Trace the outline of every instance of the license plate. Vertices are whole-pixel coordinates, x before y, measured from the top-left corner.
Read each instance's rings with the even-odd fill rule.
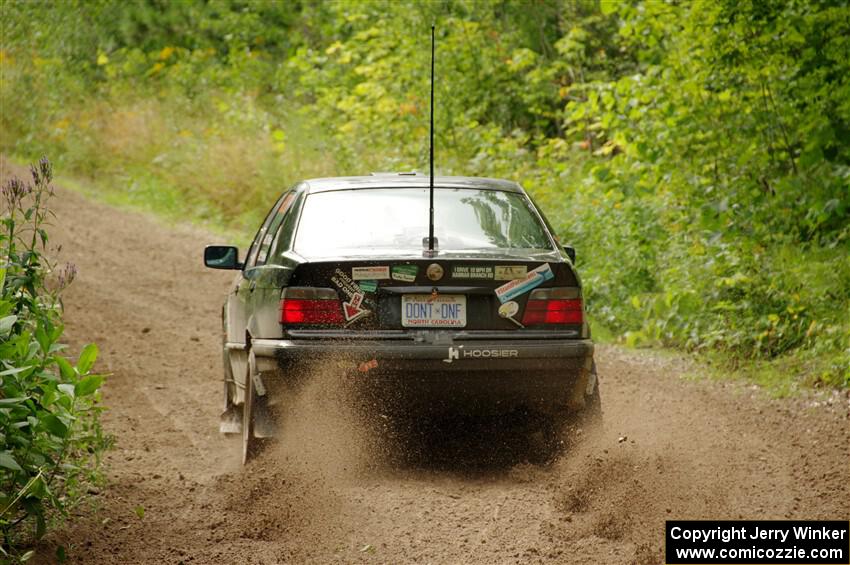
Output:
[[[444,327],[449,328],[466,326],[466,295],[440,295],[434,296],[427,294],[408,294],[402,296],[401,320],[403,327],[416,327],[435,328]]]

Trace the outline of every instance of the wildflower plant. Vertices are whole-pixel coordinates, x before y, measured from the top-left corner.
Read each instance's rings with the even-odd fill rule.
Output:
[[[53,174],[51,163],[45,157],[31,167],[31,182],[12,177],[0,189],[0,343],[0,535],[0,557],[25,562],[33,553],[24,549],[46,533],[49,524],[67,515],[68,511],[82,500],[88,484],[97,480],[100,457],[110,442],[103,434],[99,419],[102,408],[99,404],[103,375],[91,372],[99,350],[93,343],[85,346],[74,364],[65,355],[65,346],[59,342],[63,332],[61,294],[76,277],[76,267],[70,263],[59,268],[47,257],[49,219],[54,215],[49,207]]]

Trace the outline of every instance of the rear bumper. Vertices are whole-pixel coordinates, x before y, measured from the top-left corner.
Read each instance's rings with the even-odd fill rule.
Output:
[[[275,359],[284,367],[292,363],[315,361],[367,362],[373,360],[401,369],[430,370],[441,372],[463,372],[474,371],[503,372],[543,370],[557,370],[581,365],[593,355],[593,342],[588,339],[558,340],[531,340],[455,341],[450,344],[417,343],[389,341],[291,340],[254,339],[251,346],[257,357]]]
[[[597,383],[590,372],[594,347],[590,339],[459,341],[444,345],[391,341],[270,340],[254,339],[251,346],[257,356],[280,369],[285,379],[304,373],[316,375],[316,369],[330,368],[341,369],[360,390],[369,392],[369,399],[396,406],[403,410],[423,408],[450,412],[496,411],[503,412],[520,406],[549,411],[561,409],[580,410]]]

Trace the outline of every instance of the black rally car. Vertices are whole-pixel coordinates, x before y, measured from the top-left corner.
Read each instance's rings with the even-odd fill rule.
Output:
[[[574,266],[574,250],[560,247],[548,222],[519,185],[504,180],[464,177],[434,177],[434,243],[429,246],[429,177],[417,174],[377,174],[372,176],[316,179],[301,182],[284,193],[272,207],[242,262],[234,246],[207,246],[203,257],[208,268],[239,270],[223,308],[225,387],[222,432],[242,433],[246,462],[255,450],[258,438],[273,434],[267,410],[280,383],[322,364],[353,371],[358,379],[393,397],[401,410],[425,409],[462,413],[531,410],[559,423],[579,414],[598,416],[601,410],[588,324],[585,319],[581,283]]]

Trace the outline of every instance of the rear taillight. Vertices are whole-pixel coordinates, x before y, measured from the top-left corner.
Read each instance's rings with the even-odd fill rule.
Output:
[[[301,287],[284,288],[280,305],[280,324],[327,325],[341,325],[345,322],[340,302],[336,292],[332,289]]]
[[[522,321],[522,325],[529,326],[547,324],[565,324],[574,325],[583,323],[583,307],[579,289],[575,288],[553,288],[549,289],[537,289],[532,292],[526,305]]]

